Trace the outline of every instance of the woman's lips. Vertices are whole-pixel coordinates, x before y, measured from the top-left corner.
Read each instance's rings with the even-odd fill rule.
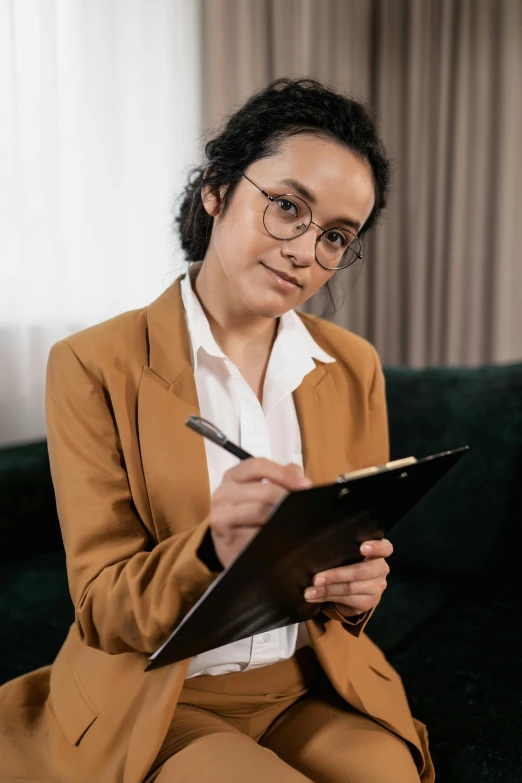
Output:
[[[274,270],[269,267],[265,264],[261,262],[261,264],[273,280],[278,283],[281,288],[287,291],[294,291],[298,290],[301,286],[282,277]]]

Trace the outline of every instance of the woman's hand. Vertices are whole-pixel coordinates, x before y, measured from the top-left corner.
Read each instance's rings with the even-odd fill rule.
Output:
[[[360,548],[361,554],[367,555],[362,562],[321,572],[314,577],[313,587],[307,588],[304,594],[305,599],[312,603],[333,602],[337,610],[346,617],[357,615],[365,612],[377,606],[387,585],[386,578],[390,569],[384,558],[389,557],[393,552],[393,546],[387,539],[373,541],[365,541]]]
[[[223,566],[227,567],[247,545],[271,516],[274,505],[283,499],[289,492],[310,487],[312,482],[305,476],[301,467],[295,464],[281,465],[263,458],[249,458],[226,472],[220,485],[213,493],[210,514],[210,530],[217,556]]]

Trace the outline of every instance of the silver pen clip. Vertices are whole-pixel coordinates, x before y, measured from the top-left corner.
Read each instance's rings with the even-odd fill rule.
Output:
[[[219,445],[223,445],[227,442],[227,438],[217,427],[207,420],[201,417],[191,414],[185,422],[188,427],[211,440]]]

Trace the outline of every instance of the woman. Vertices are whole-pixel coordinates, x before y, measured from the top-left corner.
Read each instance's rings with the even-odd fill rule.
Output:
[[[342,472],[387,461],[388,447],[383,375],[373,347],[360,338],[313,316],[298,316],[294,309],[363,255],[361,239],[385,205],[389,168],[383,147],[363,107],[311,80],[279,80],[250,99],[206,147],[207,162],[188,186],[177,221],[190,270],[149,307],[124,314],[55,344],[50,353],[47,388],[48,439],[54,483],[76,619],[53,665],[9,683],[0,690],[2,779],[35,779],[52,783],[150,783],[263,780],[327,783],[431,783],[434,779],[424,726],[411,717],[400,678],[362,631],[385,588],[390,542],[365,542],[362,563],[317,574],[304,596],[321,607],[316,619],[224,646],[175,665],[144,673],[147,655],[157,649],[196,600],[266,522],[275,503],[289,491],[332,480]],[[256,457],[242,463],[185,428],[185,418],[194,412],[209,419]]]

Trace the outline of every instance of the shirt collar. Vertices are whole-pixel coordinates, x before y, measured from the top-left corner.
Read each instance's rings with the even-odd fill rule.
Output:
[[[299,336],[299,340],[302,348],[311,358],[326,363],[333,363],[335,359],[324,351],[313,338],[300,317],[293,309],[283,314],[281,318],[278,333],[278,337],[283,331],[293,333],[296,337]]]
[[[226,359],[225,355],[215,340],[212,334],[208,320],[202,307],[192,287],[190,273],[188,270],[180,284],[181,294],[186,317],[188,331],[192,347],[194,371],[198,365],[198,356],[200,349],[204,350],[208,355],[214,356],[222,359]]]

